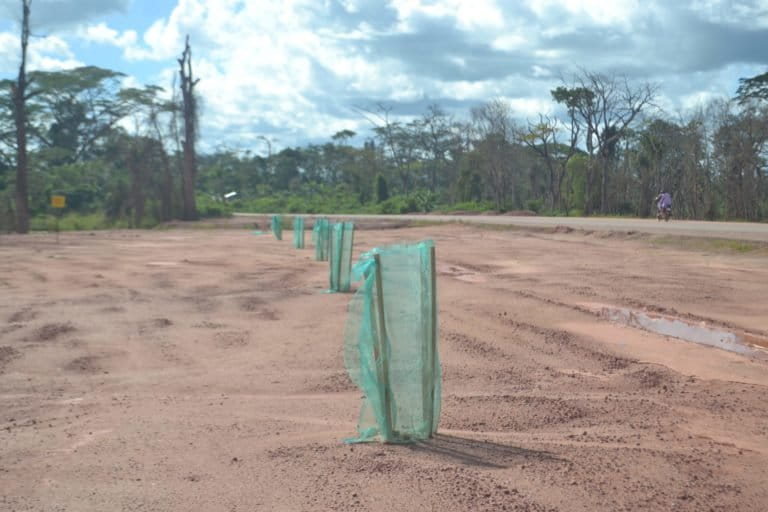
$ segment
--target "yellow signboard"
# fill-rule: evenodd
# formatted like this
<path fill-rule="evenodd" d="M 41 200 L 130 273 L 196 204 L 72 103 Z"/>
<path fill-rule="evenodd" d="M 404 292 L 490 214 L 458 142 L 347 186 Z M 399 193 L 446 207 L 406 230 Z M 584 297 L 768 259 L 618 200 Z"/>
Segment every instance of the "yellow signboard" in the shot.
<path fill-rule="evenodd" d="M 64 208 L 66 205 L 66 197 L 62 195 L 55 195 L 51 196 L 51 206 L 54 208 Z"/>

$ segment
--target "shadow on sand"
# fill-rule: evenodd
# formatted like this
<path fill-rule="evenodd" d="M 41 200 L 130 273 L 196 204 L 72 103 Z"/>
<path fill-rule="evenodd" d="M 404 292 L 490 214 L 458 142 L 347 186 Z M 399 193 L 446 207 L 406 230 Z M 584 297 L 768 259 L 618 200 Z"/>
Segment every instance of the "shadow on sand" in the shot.
<path fill-rule="evenodd" d="M 463 464 L 489 468 L 505 468 L 528 461 L 559 462 L 566 462 L 566 460 L 555 456 L 549 452 L 533 450 L 484 440 L 479 440 L 443 434 L 437 434 L 430 440 L 404 446 L 408 449 L 414 451 L 430 454 Z"/>

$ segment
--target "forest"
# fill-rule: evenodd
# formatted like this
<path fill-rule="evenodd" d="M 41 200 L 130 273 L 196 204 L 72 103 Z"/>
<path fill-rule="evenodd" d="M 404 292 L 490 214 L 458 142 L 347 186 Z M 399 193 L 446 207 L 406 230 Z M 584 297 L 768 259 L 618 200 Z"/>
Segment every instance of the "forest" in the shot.
<path fill-rule="evenodd" d="M 328 134 L 328 141 L 272 151 L 272 142 L 263 135 L 253 149 L 195 152 L 200 116 L 204 116 L 194 88 L 200 78 L 193 78 L 189 40 L 179 60 L 179 74 L 168 91 L 156 85 L 123 87 L 125 75 L 117 71 L 90 66 L 60 71 L 26 71 L 26 40 L 23 36 L 18 78 L 0 81 L 0 230 L 47 229 L 51 220 L 50 195 L 65 195 L 71 227 L 146 227 L 170 220 L 226 215 L 233 211 L 313 213 L 395 213 L 445 211 L 530 211 L 544 215 L 621 215 L 646 217 L 652 214 L 653 199 L 661 190 L 672 193 L 676 218 L 762 221 L 768 218 L 768 184 L 765 177 L 768 152 L 768 73 L 743 79 L 733 98 L 714 99 L 690 112 L 672 115 L 658 108 L 659 84 L 633 81 L 626 77 L 581 69 L 550 91 L 553 113 L 523 120 L 505 98 L 491 98 L 464 112 L 449 111 L 435 103 L 418 116 L 401 117 L 392 104 L 350 106 L 371 128 L 362 146 L 352 144 L 357 134 L 350 129 Z"/>

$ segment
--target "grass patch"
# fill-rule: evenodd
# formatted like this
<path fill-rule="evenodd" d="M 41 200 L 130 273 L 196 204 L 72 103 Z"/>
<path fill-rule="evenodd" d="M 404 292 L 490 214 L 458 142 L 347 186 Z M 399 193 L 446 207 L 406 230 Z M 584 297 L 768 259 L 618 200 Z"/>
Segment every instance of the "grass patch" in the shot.
<path fill-rule="evenodd" d="M 764 252 L 768 255 L 768 244 L 760 242 L 714 238 L 704 238 L 664 236 L 652 239 L 652 244 L 657 246 L 709 252 L 746 253 Z"/>
<path fill-rule="evenodd" d="M 63 231 L 99 230 L 108 229 L 123 229 L 131 227 L 129 222 L 125 220 L 110 221 L 103 213 L 98 212 L 89 214 L 73 213 L 67 213 L 58 219 L 58 230 Z M 56 231 L 57 227 L 57 218 L 51 215 L 33 217 L 30 222 L 30 229 L 33 231 Z M 154 221 L 148 220 L 138 227 L 145 228 L 151 228 L 156 224 Z"/>

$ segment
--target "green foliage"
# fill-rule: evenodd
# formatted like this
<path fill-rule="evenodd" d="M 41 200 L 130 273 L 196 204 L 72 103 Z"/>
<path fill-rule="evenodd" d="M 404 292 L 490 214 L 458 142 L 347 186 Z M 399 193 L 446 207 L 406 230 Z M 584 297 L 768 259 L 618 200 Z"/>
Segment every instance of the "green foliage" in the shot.
<path fill-rule="evenodd" d="M 63 231 L 97 230 L 110 229 L 121 229 L 131 227 L 126 219 L 115 221 L 109 219 L 104 213 L 97 212 L 88 214 L 72 213 L 65 214 L 59 218 L 58 225 L 58 230 Z M 32 231 L 55 231 L 57 228 L 57 219 L 55 215 L 39 215 L 32 218 L 30 225 Z M 155 226 L 156 222 L 148 219 L 140 228 L 150 228 Z"/>
<path fill-rule="evenodd" d="M 389 199 L 389 191 L 386 179 L 384 177 L 382 174 L 377 174 L 376 181 L 376 193 L 377 203 L 380 203 Z"/>
<path fill-rule="evenodd" d="M 415 204 L 417 211 L 427 213 L 434 209 L 437 198 L 436 194 L 424 189 L 421 189 L 416 191 L 413 195 L 413 200 Z"/>
<path fill-rule="evenodd" d="M 768 72 L 749 78 L 739 78 L 739 86 L 737 90 L 737 98 L 740 103 L 744 104 L 751 100 L 757 100 L 768 101 Z"/>
<path fill-rule="evenodd" d="M 214 199 L 206 195 L 198 194 L 196 198 L 196 202 L 199 216 L 203 218 L 232 217 L 233 209 L 231 205 Z"/>
<path fill-rule="evenodd" d="M 439 210 L 447 213 L 454 212 L 475 212 L 480 213 L 494 210 L 493 202 L 487 201 L 465 201 L 449 205 L 443 205 L 438 208 Z"/>
<path fill-rule="evenodd" d="M 579 87 L 569 88 L 562 86 L 560 86 L 550 92 L 555 102 L 565 105 L 570 110 L 593 104 L 595 97 L 595 92 L 585 87 Z"/>
<path fill-rule="evenodd" d="M 768 254 L 768 245 L 764 243 L 738 240 L 710 238 L 682 237 L 678 236 L 663 236 L 656 237 L 651 241 L 656 245 L 673 247 L 681 249 L 690 250 L 711 252 L 738 253 L 750 253 L 759 251 Z"/>
<path fill-rule="evenodd" d="M 418 207 L 415 198 L 411 196 L 396 195 L 381 203 L 380 204 L 378 213 L 385 214 L 399 214 L 412 213 L 418 211 Z"/>
<path fill-rule="evenodd" d="M 473 125 L 455 119 L 433 104 L 422 116 L 405 121 L 382 111 L 381 123 L 361 148 L 350 145 L 359 134 L 342 128 L 324 143 L 301 147 L 229 149 L 198 155 L 197 197 L 200 217 L 225 217 L 236 211 L 264 213 L 409 213 L 439 210 L 478 212 L 523 207 L 545 215 L 580 214 L 602 204 L 605 215 L 646 215 L 659 186 L 669 188 L 675 195 L 676 217 L 765 219 L 768 215 L 768 181 L 764 180 L 765 160 L 760 150 L 766 143 L 768 73 L 741 80 L 738 94 L 743 106 L 711 104 L 718 110 L 717 126 L 703 130 L 704 120 L 693 117 L 686 123 L 661 118 L 635 124 L 589 159 L 579 150 L 569 159 L 563 176 L 552 171 L 551 163 L 562 164 L 571 147 L 553 143 L 557 127 L 567 132 L 582 114 L 602 100 L 589 82 L 552 89 L 552 100 L 567 109 L 567 119 L 541 118 L 522 140 L 513 134 L 509 107 L 502 101 L 492 101 L 473 113 Z M 30 72 L 29 126 L 29 176 L 30 208 L 39 229 L 46 225 L 51 193 L 67 196 L 66 223 L 73 229 L 94 226 L 147 226 L 179 216 L 181 205 L 181 158 L 172 121 L 180 106 L 168 101 L 158 86 L 122 88 L 123 73 L 91 66 L 67 70 Z M 0 81 L 0 230 L 12 225 L 14 196 L 14 125 L 9 80 Z M 554 212 L 545 209 L 545 197 L 555 199 Z M 223 202 L 225 193 L 238 192 L 235 202 Z M 601 196 L 601 176 L 606 173 L 605 202 Z M 553 142 L 544 154 L 540 151 L 543 138 Z M 602 128 L 598 135 L 604 137 L 617 127 Z M 578 137 L 583 146 L 584 126 Z M 267 150 L 263 156 L 251 152 Z"/>
<path fill-rule="evenodd" d="M 542 212 L 544 204 L 544 199 L 528 199 L 525 204 L 525 208 L 538 214 Z"/>
<path fill-rule="evenodd" d="M 566 172 L 566 182 L 570 185 L 564 194 L 569 205 L 573 208 L 583 212 L 586 208 L 586 177 L 588 162 L 586 157 L 582 155 L 576 155 L 570 159 L 567 165 Z"/>

